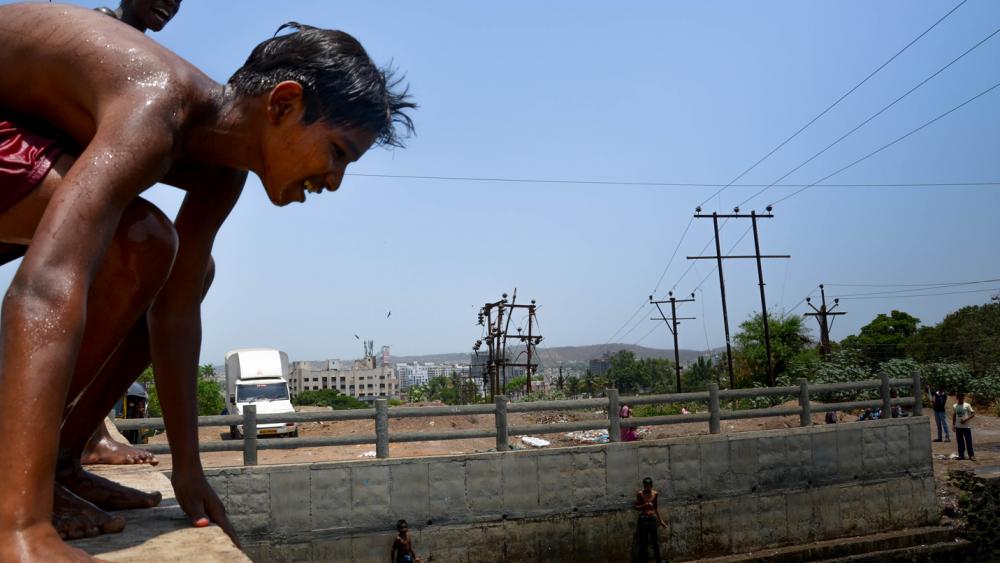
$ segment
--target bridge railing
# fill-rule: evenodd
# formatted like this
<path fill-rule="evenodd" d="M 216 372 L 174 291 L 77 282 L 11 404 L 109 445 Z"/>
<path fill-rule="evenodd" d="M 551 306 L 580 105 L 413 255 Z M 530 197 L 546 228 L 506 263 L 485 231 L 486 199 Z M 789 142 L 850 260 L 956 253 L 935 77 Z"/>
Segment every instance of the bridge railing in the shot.
<path fill-rule="evenodd" d="M 884 375 L 879 379 L 845 383 L 810 384 L 802 378 L 797 386 L 720 390 L 717 384 L 709 384 L 707 391 L 699 392 L 619 397 L 617 389 L 606 389 L 604 398 L 510 403 L 506 396 L 497 396 L 493 404 L 428 407 L 388 407 L 387 399 L 376 399 L 375 408 L 333 411 L 268 414 L 257 414 L 255 405 L 245 405 L 242 415 L 203 416 L 198 418 L 198 427 L 243 425 L 244 439 L 200 443 L 201 452 L 242 451 L 244 465 L 257 465 L 257 450 L 375 444 L 376 458 L 389 458 L 389 443 L 488 438 L 495 438 L 497 451 L 508 451 L 510 435 L 544 434 L 607 429 L 609 441 L 619 442 L 621 427 L 649 426 L 708 422 L 710 434 L 720 433 L 722 420 L 800 415 L 800 426 L 812 425 L 811 413 L 881 407 L 882 413 L 890 413 L 893 406 L 911 406 L 914 417 L 922 414 L 920 375 L 915 373 L 910 379 L 890 379 Z M 257 440 L 257 424 L 345 421 L 349 420 L 374 420 L 374 433 L 339 437 Z M 389 432 L 388 419 L 399 418 L 451 416 L 456 415 L 494 415 L 494 429 L 451 430 L 428 432 Z M 509 426 L 507 413 L 592 409 L 607 410 L 608 419 L 518 426 Z M 674 415 L 621 418 L 619 414 L 622 402 L 632 405 L 693 403 L 707 402 L 708 412 Z M 748 398 L 797 396 L 798 406 L 730 410 L 721 408 L 721 402 Z M 811 404 L 810 394 L 877 390 L 879 399 Z M 119 430 L 148 429 L 165 429 L 162 417 L 141 419 L 119 419 L 114 422 Z M 168 443 L 139 446 L 154 453 L 169 453 Z M 909 388 L 912 397 L 892 397 L 893 388 Z"/>

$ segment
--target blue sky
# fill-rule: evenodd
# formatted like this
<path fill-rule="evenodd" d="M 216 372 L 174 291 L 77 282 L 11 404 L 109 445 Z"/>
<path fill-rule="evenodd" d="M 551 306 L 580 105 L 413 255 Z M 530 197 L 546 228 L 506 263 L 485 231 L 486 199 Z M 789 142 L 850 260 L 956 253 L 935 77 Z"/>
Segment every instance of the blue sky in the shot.
<path fill-rule="evenodd" d="M 242 63 L 251 48 L 287 20 L 343 29 L 358 37 L 378 63 L 391 62 L 405 73 L 420 109 L 413 114 L 418 133 L 404 150 L 374 149 L 347 172 L 360 174 L 726 184 L 832 103 L 954 6 L 958 1 L 561 2 L 511 3 L 450 2 L 187 1 L 166 31 L 151 36 L 222 82 Z M 544 346 L 596 344 L 615 341 L 670 348 L 667 330 L 651 320 L 648 305 L 626 323 L 654 289 L 658 297 L 673 287 L 683 297 L 695 290 L 698 302 L 685 305 L 680 346 L 695 349 L 724 344 L 717 276 L 705 262 L 684 273 L 711 237 L 711 221 L 695 220 L 681 242 L 694 209 L 717 188 L 485 182 L 348 176 L 341 189 L 280 210 L 269 204 L 255 176 L 216 242 L 218 276 L 204 307 L 202 362 L 219 363 L 229 348 L 278 346 L 296 360 L 360 356 L 362 349 L 354 334 L 404 354 L 468 351 L 479 334 L 477 308 L 517 286 L 519 300 L 537 299 Z M 774 219 L 761 221 L 762 251 L 793 256 L 765 263 L 769 308 L 805 312 L 800 301 L 820 284 L 892 284 L 958 282 L 1000 278 L 997 217 L 1000 187 L 816 187 L 776 204 Z M 970 0 L 804 132 L 738 182 L 768 185 L 1000 27 L 1000 2 Z M 827 181 L 836 184 L 1000 181 L 1000 87 L 883 152 Z M 999 34 L 789 178 L 786 183 L 809 184 L 887 143 L 1000 81 Z M 900 308 L 932 325 L 959 306 L 987 302 L 991 292 L 914 297 L 890 294 L 874 299 L 844 299 L 832 335 L 839 340 L 881 313 Z M 731 261 L 724 267 L 732 328 L 760 308 L 753 261 Z M 707 211 L 729 211 L 757 190 L 733 186 L 704 204 Z M 182 199 L 177 191 L 155 186 L 147 196 L 172 213 Z M 774 187 L 741 207 L 758 210 L 795 190 Z M 724 252 L 744 233 L 747 222 L 723 227 Z M 827 296 L 901 289 L 828 286 Z M 996 282 L 928 291 L 938 293 L 1000 287 Z M 753 252 L 749 235 L 733 253 Z M 678 255 L 657 283 L 675 248 Z M 7 282 L 14 266 L 0 270 Z"/>

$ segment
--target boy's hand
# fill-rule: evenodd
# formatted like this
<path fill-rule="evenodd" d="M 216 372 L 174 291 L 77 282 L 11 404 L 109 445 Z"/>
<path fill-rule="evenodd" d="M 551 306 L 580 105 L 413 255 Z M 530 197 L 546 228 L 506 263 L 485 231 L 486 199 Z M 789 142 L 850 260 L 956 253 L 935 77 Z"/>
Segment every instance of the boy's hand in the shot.
<path fill-rule="evenodd" d="M 205 527 L 213 523 L 219 526 L 231 539 L 238 548 L 242 549 L 235 532 L 228 520 L 224 506 L 201 471 L 186 475 L 175 471 L 172 478 L 172 483 L 178 503 L 195 527 Z"/>
<path fill-rule="evenodd" d="M 668 527 L 666 523 L 661 519 L 659 522 L 660 526 L 665 529 L 669 528 Z"/>

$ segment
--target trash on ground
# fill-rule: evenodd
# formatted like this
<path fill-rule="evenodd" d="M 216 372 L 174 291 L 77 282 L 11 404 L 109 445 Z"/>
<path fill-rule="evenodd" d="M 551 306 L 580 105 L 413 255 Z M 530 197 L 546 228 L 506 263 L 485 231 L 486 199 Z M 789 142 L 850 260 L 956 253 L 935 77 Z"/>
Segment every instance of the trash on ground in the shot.
<path fill-rule="evenodd" d="M 520 440 L 525 444 L 532 447 L 546 447 L 551 445 L 550 441 L 543 439 L 535 437 L 527 436 L 521 436 Z"/>
<path fill-rule="evenodd" d="M 367 451 L 360 454 L 358 457 L 363 458 L 372 458 L 376 457 L 376 452 L 373 450 L 369 451 Z"/>
<path fill-rule="evenodd" d="M 565 434 L 565 437 L 581 442 L 588 443 L 605 443 L 609 442 L 607 430 L 586 430 L 580 431 L 569 432 Z"/>

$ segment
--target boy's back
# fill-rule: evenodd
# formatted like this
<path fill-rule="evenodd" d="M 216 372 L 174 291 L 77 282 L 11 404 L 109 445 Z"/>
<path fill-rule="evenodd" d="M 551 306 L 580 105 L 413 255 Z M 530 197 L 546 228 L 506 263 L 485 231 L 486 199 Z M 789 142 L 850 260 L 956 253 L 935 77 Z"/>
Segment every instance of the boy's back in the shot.
<path fill-rule="evenodd" d="M 129 26 L 95 11 L 73 6 L 46 4 L 11 4 L 0 7 L 0 67 L 0 108 L 41 120 L 69 135 L 78 146 L 86 146 L 94 135 L 100 119 L 132 118 L 139 109 L 170 109 L 164 113 L 163 125 L 167 128 L 177 126 L 186 116 L 181 110 L 197 100 L 197 93 L 214 82 L 185 61 Z M 130 109 L 129 116 L 115 110 L 119 105 Z M 64 54 L 69 49 L 76 55 L 70 60 Z"/>

